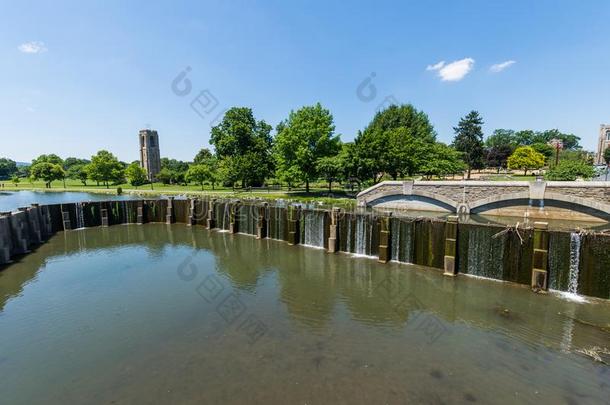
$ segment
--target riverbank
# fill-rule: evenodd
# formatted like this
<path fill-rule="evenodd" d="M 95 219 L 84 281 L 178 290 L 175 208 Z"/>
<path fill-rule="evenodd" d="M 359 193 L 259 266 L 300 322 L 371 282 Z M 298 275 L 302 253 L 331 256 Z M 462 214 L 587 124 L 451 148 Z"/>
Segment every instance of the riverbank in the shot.
<path fill-rule="evenodd" d="M 136 188 L 128 184 L 115 185 L 109 188 L 103 186 L 75 184 L 71 181 L 67 181 L 64 188 L 62 182 L 54 182 L 51 188 L 46 188 L 43 182 L 23 183 L 16 187 L 12 184 L 4 183 L 0 190 L 10 192 L 21 191 L 52 192 L 71 192 L 90 193 L 106 195 L 117 195 L 119 187 L 122 194 L 126 194 L 144 197 L 167 196 L 182 196 L 192 198 L 212 197 L 223 198 L 278 200 L 285 200 L 293 202 L 316 203 L 323 205 L 332 205 L 347 208 L 352 208 L 356 206 L 355 191 L 352 196 L 344 191 L 334 191 L 330 192 L 326 189 L 316 188 L 307 193 L 302 189 L 284 190 L 264 189 L 246 190 L 226 188 L 217 188 L 213 189 L 205 187 L 202 191 L 200 186 L 192 186 L 155 184 L 153 189 L 142 187 Z"/>

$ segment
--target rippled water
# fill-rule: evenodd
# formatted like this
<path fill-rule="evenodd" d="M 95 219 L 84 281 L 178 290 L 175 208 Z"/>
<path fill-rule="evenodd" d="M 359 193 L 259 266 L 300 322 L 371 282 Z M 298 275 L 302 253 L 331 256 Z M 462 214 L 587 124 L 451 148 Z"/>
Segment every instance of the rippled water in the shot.
<path fill-rule="evenodd" d="M 0 212 L 7 211 L 13 211 L 20 207 L 29 206 L 33 203 L 46 204 L 52 204 L 93 201 L 126 200 L 140 198 L 137 196 L 126 194 L 121 195 L 101 194 L 81 192 L 62 192 L 60 191 L 46 192 L 23 190 L 16 192 L 0 191 Z"/>
<path fill-rule="evenodd" d="M 388 264 L 277 242 L 177 225 L 149 224 L 87 229 L 58 234 L 34 252 L 0 272 L 0 389 L 3 403 L 151 403 L 310 403 L 374 404 L 379 403 L 604 403 L 610 396 L 610 368 L 577 352 L 581 349 L 610 346 L 610 302 L 592 299 L 578 304 L 553 295 L 537 295 L 518 285 L 463 277 L 447 278 L 434 270 L 395 263 Z"/>

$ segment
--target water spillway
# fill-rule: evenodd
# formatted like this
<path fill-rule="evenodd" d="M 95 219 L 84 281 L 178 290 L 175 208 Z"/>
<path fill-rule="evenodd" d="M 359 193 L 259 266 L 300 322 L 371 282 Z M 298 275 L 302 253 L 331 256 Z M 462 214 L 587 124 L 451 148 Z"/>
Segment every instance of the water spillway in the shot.
<path fill-rule="evenodd" d="M 125 224 L 178 223 L 284 241 L 289 243 L 372 258 L 385 262 L 390 261 L 442 269 L 448 275 L 462 274 L 530 285 L 538 290 L 548 289 L 610 299 L 610 236 L 602 232 L 577 233 L 551 229 L 462 222 L 456 217 L 440 218 L 402 217 L 364 210 L 348 211 L 322 209 L 296 205 L 230 200 L 198 199 L 169 199 L 156 200 L 100 201 L 64 204 L 36 205 L 0 215 L 0 265 L 28 252 L 57 232 L 92 227 Z"/>

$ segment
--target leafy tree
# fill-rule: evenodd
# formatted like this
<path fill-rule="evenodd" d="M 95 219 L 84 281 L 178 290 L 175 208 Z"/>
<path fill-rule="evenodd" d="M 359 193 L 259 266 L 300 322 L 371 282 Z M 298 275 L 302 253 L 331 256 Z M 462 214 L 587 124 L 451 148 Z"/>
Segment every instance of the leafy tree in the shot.
<path fill-rule="evenodd" d="M 328 188 L 329 192 L 332 192 L 332 182 L 341 179 L 343 173 L 344 163 L 343 158 L 340 154 L 336 154 L 338 155 L 323 157 L 318 159 L 316 163 L 317 170 L 320 176 L 324 178 L 328 183 Z"/>
<path fill-rule="evenodd" d="M 412 175 L 418 163 L 417 159 L 419 155 L 415 152 L 427 144 L 434 142 L 436 135 L 434 129 L 425 113 L 418 110 L 410 104 L 400 105 L 392 105 L 386 109 L 377 113 L 373 119 L 362 132 L 358 133 L 354 143 L 353 164 L 359 178 L 371 178 L 374 183 L 378 182 L 384 172 L 395 179 L 402 174 Z"/>
<path fill-rule="evenodd" d="M 249 185 L 261 185 L 272 172 L 273 164 L 271 155 L 272 139 L 270 135 L 272 127 L 263 121 L 256 121 L 250 108 L 242 107 L 233 107 L 226 112 L 221 122 L 211 130 L 211 137 L 210 142 L 215 148 L 217 156 L 220 160 L 230 159 L 225 166 L 229 167 L 234 172 L 230 175 L 240 180 L 243 188 Z"/>
<path fill-rule="evenodd" d="M 453 142 L 453 147 L 458 151 L 462 152 L 464 161 L 467 166 L 467 178 L 470 179 L 472 168 L 477 169 L 482 168 L 484 152 L 483 147 L 483 133 L 482 129 L 483 121 L 477 111 L 471 111 L 467 116 L 462 118 L 458 124 L 454 129 L 456 135 Z"/>
<path fill-rule="evenodd" d="M 484 163 L 486 167 L 496 168 L 498 172 L 503 168 L 507 168 L 507 159 L 514 151 L 517 145 L 517 140 L 515 135 L 515 131 L 507 129 L 497 129 L 485 140 Z"/>
<path fill-rule="evenodd" d="M 212 152 L 208 149 L 206 148 L 202 148 L 197 154 L 194 158 L 194 164 L 199 164 L 213 157 L 213 156 Z"/>
<path fill-rule="evenodd" d="M 549 180 L 562 181 L 573 181 L 579 178 L 589 179 L 595 176 L 595 171 L 593 166 L 582 161 L 561 161 L 559 164 L 551 169 L 546 173 L 545 178 Z"/>
<path fill-rule="evenodd" d="M 88 173 L 86 169 L 88 164 L 77 163 L 70 166 L 66 170 L 64 166 L 64 168 L 66 171 L 67 178 L 79 180 L 86 186 L 87 185 Z"/>
<path fill-rule="evenodd" d="M 54 154 L 43 154 L 38 157 L 32 161 L 32 166 L 38 163 L 42 163 L 44 162 L 53 164 L 57 164 L 63 167 L 63 160 L 58 156 Z"/>
<path fill-rule="evenodd" d="M 20 184 L 20 179 L 17 175 L 13 175 L 11 178 L 12 183 L 16 186 L 14 187 L 18 187 L 19 182 Z"/>
<path fill-rule="evenodd" d="M 508 158 L 508 167 L 511 169 L 517 169 L 524 170 L 524 175 L 527 175 L 527 171 L 531 169 L 538 169 L 544 166 L 545 157 L 541 153 L 537 152 L 530 146 L 522 146 L 517 148 L 513 154 Z"/>
<path fill-rule="evenodd" d="M 204 183 L 209 180 L 213 177 L 209 167 L 203 164 L 195 164 L 190 166 L 186 174 L 186 178 L 191 182 L 195 182 L 197 184 L 201 185 L 201 190 L 203 190 Z"/>
<path fill-rule="evenodd" d="M 509 147 L 513 149 L 518 145 L 517 139 L 515 135 L 515 131 L 508 129 L 495 129 L 492 135 L 488 136 L 485 142 L 485 147 L 489 148 L 498 147 Z"/>
<path fill-rule="evenodd" d="M 497 146 L 493 146 L 485 149 L 485 167 L 496 168 L 498 172 L 503 168 L 507 168 L 507 161 L 509 156 L 513 153 L 514 149 L 511 145 L 499 145 Z"/>
<path fill-rule="evenodd" d="M 530 146 L 535 150 L 535 151 L 541 153 L 545 158 L 545 163 L 548 164 L 548 163 L 553 156 L 555 156 L 556 151 L 554 147 L 546 143 L 535 143 Z"/>
<path fill-rule="evenodd" d="M 78 166 L 82 167 L 90 163 L 90 161 L 86 159 L 82 159 L 73 157 L 67 157 L 63 162 L 63 167 L 65 171 L 69 173 L 71 168 L 74 166 Z"/>
<path fill-rule="evenodd" d="M 429 179 L 433 176 L 442 177 L 451 174 L 464 172 L 465 164 L 460 153 L 453 148 L 442 143 L 435 143 L 428 145 L 421 163 L 419 171 Z"/>
<path fill-rule="evenodd" d="M 0 158 L 0 180 L 2 180 L 10 178 L 16 173 L 17 173 L 18 169 L 15 161 L 12 160 L 7 158 Z"/>
<path fill-rule="evenodd" d="M 515 132 L 515 140 L 517 145 L 522 146 L 528 146 L 536 142 L 536 134 L 534 131 L 530 130 L 523 130 Z"/>
<path fill-rule="evenodd" d="M 30 170 L 31 176 L 33 180 L 44 180 L 46 188 L 51 188 L 51 182 L 56 180 L 60 180 L 65 177 L 65 173 L 61 165 L 42 161 L 32 165 Z"/>
<path fill-rule="evenodd" d="M 304 181 L 306 186 L 306 192 L 309 192 L 310 182 L 316 179 L 318 174 L 317 161 L 322 158 L 333 156 L 338 153 L 340 146 L 340 137 L 334 135 L 333 117 L 329 110 L 323 108 L 319 102 L 313 106 L 305 106 L 296 111 L 292 111 L 287 119 L 279 128 L 275 141 L 274 155 L 276 160 L 278 176 L 291 181 Z"/>
<path fill-rule="evenodd" d="M 124 177 L 124 167 L 113 154 L 105 150 L 101 150 L 91 158 L 91 162 L 87 167 L 87 171 L 91 179 L 97 182 L 103 182 L 107 189 L 109 187 L 109 182 L 120 182 Z"/>
<path fill-rule="evenodd" d="M 140 166 L 139 162 L 132 162 L 125 170 L 125 175 L 131 185 L 137 187 L 146 183 L 148 179 L 146 170 Z"/>
<path fill-rule="evenodd" d="M 161 161 L 161 171 L 156 175 L 157 179 L 161 181 L 165 184 L 185 184 L 185 176 L 187 171 L 189 167 L 188 163 L 174 159 L 162 158 Z"/>

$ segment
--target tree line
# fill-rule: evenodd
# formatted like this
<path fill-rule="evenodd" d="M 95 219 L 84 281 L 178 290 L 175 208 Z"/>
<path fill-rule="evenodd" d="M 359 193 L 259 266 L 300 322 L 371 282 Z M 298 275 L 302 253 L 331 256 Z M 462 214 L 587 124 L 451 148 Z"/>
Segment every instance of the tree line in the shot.
<path fill-rule="evenodd" d="M 450 145 L 437 141 L 437 134 L 427 115 L 410 104 L 394 105 L 376 113 L 370 123 L 357 134 L 353 142 L 342 142 L 340 135 L 335 133 L 334 119 L 330 111 L 318 103 L 291 112 L 287 118 L 276 125 L 274 136 L 272 126 L 255 118 L 252 109 L 245 107 L 233 107 L 226 112 L 221 122 L 211 129 L 210 143 L 215 151 L 201 148 L 191 163 L 163 157 L 156 180 L 168 184 L 205 184 L 247 188 L 273 184 L 285 184 L 289 187 L 304 186 L 308 193 L 312 183 L 324 180 L 330 191 L 334 182 L 362 185 L 374 184 L 385 178 L 397 179 L 419 175 L 429 179 L 463 174 L 470 179 L 472 170 L 487 168 L 503 169 L 534 170 L 549 166 L 549 178 L 573 177 L 574 172 L 583 177 L 592 177 L 592 155 L 582 150 L 577 135 L 563 133 L 555 129 L 544 131 L 496 129 L 485 141 L 482 128 L 483 120 L 478 111 L 472 111 L 462 118 L 454 128 L 454 139 Z M 30 178 L 44 181 L 48 188 L 54 180 L 78 179 L 86 186 L 88 181 L 109 186 L 127 181 L 137 187 L 147 183 L 147 174 L 137 161 L 128 164 L 120 161 L 110 152 L 103 150 L 88 159 L 68 158 L 64 160 L 53 154 L 38 156 L 28 168 L 19 168 L 9 159 L 0 159 L 0 178 Z M 561 142 L 561 164 L 555 167 L 553 157 L 559 152 L 553 145 Z"/>

